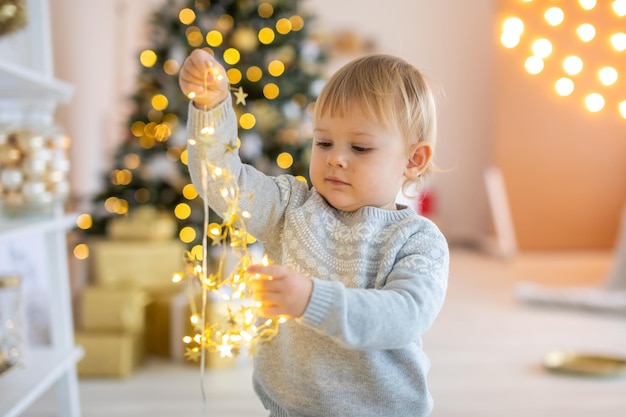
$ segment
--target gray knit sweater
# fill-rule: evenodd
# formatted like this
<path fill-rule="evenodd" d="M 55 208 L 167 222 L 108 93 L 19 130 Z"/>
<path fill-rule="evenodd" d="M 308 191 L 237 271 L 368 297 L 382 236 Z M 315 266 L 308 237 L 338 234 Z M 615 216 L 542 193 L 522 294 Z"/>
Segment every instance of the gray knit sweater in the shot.
<path fill-rule="evenodd" d="M 262 345 L 254 360 L 253 387 L 271 416 L 308 417 L 415 417 L 428 415 L 434 406 L 425 381 L 430 363 L 422 348 L 421 335 L 430 327 L 441 308 L 446 292 L 449 258 L 448 248 L 444 237 L 433 223 L 405 206 L 394 212 L 367 206 L 353 212 L 344 212 L 331 207 L 316 190 L 290 176 L 269 177 L 241 162 L 236 152 L 226 152 L 223 143 L 235 143 L 237 136 L 236 118 L 230 100 L 226 101 L 207 113 L 190 106 L 187 135 L 199 143 L 189 146 L 189 169 L 196 188 L 202 190 L 201 164 L 207 160 L 229 168 L 238 179 L 241 193 L 254 195 L 253 199 L 241 198 L 240 206 L 253 214 L 247 223 L 248 231 L 260 241 L 271 260 L 296 270 L 314 280 L 312 296 L 302 317 L 282 324 L 276 338 Z M 203 197 L 218 213 L 225 210 L 218 189 L 212 189 L 209 181 L 209 191 Z M 215 128 L 214 140 L 201 140 L 200 130 L 208 125 Z"/>

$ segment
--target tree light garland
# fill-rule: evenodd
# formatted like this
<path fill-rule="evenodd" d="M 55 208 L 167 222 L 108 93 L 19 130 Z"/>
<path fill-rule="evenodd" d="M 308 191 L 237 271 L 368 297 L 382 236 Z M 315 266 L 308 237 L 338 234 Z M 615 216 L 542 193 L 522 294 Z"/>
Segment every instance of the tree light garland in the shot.
<path fill-rule="evenodd" d="M 255 263 L 249 245 L 254 239 L 246 230 L 245 219 L 252 217 L 249 212 L 241 209 L 239 202 L 243 199 L 252 199 L 253 195 L 241 195 L 236 178 L 226 167 L 214 165 L 207 160 L 201 167 L 203 193 L 208 196 L 208 180 L 217 186 L 226 206 L 225 212 L 221 213 L 222 223 L 210 223 L 209 207 L 205 203 L 202 251 L 202 255 L 200 259 L 190 251 L 185 252 L 184 257 L 185 268 L 183 272 L 175 274 L 172 280 L 176 283 L 187 280 L 189 293 L 191 312 L 190 321 L 196 334 L 185 336 L 184 341 L 187 345 L 185 355 L 188 359 L 196 361 L 201 358 L 203 370 L 206 352 L 219 352 L 221 357 L 232 357 L 238 355 L 245 347 L 251 356 L 257 352 L 260 343 L 269 341 L 277 334 L 279 325 L 284 322 L 285 318 L 261 320 L 257 312 L 259 305 L 253 301 L 250 286 L 251 280 L 260 279 L 260 275 L 247 273 L 247 267 Z M 213 294 L 218 301 L 228 303 L 227 313 L 207 323 L 207 305 L 209 294 Z M 188 142 L 190 146 L 196 146 L 199 140 L 205 143 L 217 144 L 214 135 L 215 130 L 213 126 L 206 126 L 201 130 L 202 138 L 190 138 Z M 221 252 L 219 258 L 213 268 L 208 267 L 209 238 L 212 247 L 218 246 Z M 232 144 L 222 144 L 225 153 L 234 153 L 238 148 L 238 143 Z M 245 104 L 245 94 L 240 87 L 235 94 L 238 104 Z M 233 255 L 236 260 L 232 268 L 227 266 L 228 254 Z M 265 255 L 261 262 L 266 266 L 270 262 Z M 197 299 L 200 292 L 201 298 L 200 307 Z"/>

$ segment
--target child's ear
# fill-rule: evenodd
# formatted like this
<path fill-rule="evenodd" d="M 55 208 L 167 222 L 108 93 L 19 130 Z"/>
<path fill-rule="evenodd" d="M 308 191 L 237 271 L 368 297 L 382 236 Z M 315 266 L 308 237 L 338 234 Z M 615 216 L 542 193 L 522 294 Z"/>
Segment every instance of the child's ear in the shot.
<path fill-rule="evenodd" d="M 410 179 L 417 178 L 427 167 L 432 157 L 433 151 L 432 146 L 425 142 L 419 142 L 412 145 L 411 146 L 409 154 L 409 160 L 405 170 L 405 176 Z"/>

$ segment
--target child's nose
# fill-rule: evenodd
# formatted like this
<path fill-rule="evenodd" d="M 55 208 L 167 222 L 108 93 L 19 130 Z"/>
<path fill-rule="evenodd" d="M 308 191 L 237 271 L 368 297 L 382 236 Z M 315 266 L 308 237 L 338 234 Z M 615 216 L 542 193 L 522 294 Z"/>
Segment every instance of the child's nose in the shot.
<path fill-rule="evenodd" d="M 347 159 L 343 152 L 339 150 L 333 149 L 328 156 L 327 161 L 328 165 L 333 166 L 344 168 L 347 166 Z"/>

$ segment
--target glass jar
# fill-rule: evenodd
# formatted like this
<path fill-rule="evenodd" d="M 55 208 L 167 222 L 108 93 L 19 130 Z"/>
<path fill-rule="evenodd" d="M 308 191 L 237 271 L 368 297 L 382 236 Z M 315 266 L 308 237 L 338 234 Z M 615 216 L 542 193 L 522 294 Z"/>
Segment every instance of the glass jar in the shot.
<path fill-rule="evenodd" d="M 0 213 L 10 216 L 20 216 L 32 214 L 50 214 L 62 212 L 69 195 L 69 138 L 47 118 L 31 119 L 0 122 Z"/>
<path fill-rule="evenodd" d="M 17 365 L 23 365 L 25 341 L 25 334 L 23 326 L 23 313 L 20 289 L 20 278 L 17 276 L 0 276 L 0 373 L 8 370 Z"/>

